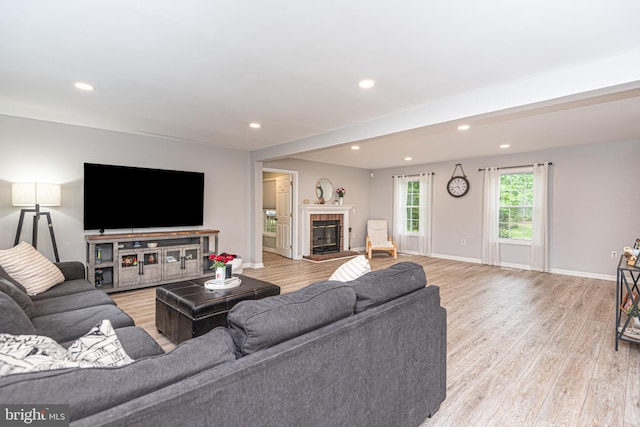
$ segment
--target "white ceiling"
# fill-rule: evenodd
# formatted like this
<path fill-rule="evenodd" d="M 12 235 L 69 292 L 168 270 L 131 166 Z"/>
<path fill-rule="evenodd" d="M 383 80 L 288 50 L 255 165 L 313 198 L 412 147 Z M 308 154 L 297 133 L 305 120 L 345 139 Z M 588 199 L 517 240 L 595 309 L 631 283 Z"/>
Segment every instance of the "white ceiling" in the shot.
<path fill-rule="evenodd" d="M 406 155 L 416 164 L 504 153 L 497 145 L 509 142 L 511 153 L 571 144 L 640 139 L 640 3 L 636 0 L 488 0 L 408 1 L 204 0 L 176 1 L 4 0 L 0 6 L 0 114 L 24 117 L 179 140 L 254 152 L 254 159 L 295 157 L 372 169 L 402 165 Z M 97 90 L 86 94 L 72 87 L 77 80 L 93 84 Z M 356 83 L 365 76 L 378 82 L 372 90 L 361 90 Z M 463 133 L 454 129 L 462 122 L 469 122 L 473 128 Z M 248 128 L 253 120 L 262 123 L 262 129 Z M 355 140 L 362 148 L 356 152 L 349 148 Z"/>

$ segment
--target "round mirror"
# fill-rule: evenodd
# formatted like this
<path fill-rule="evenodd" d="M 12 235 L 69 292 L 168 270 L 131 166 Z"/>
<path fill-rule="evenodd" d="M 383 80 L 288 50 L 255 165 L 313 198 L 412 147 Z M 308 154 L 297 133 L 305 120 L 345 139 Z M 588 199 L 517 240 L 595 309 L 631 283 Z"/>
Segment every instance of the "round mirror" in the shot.
<path fill-rule="evenodd" d="M 332 200 L 334 188 L 332 183 L 329 179 L 325 178 L 321 178 L 317 181 L 316 188 L 316 194 L 318 198 L 320 203 L 325 203 L 323 202 Z"/>

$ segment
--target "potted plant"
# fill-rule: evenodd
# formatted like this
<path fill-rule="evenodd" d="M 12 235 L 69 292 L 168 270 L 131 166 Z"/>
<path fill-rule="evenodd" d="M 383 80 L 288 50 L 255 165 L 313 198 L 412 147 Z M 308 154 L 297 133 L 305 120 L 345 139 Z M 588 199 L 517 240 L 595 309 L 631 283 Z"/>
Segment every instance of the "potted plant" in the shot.
<path fill-rule="evenodd" d="M 339 204 L 342 205 L 343 203 L 343 197 L 344 197 L 346 193 L 346 189 L 344 187 L 340 187 L 336 189 L 336 192 L 339 198 Z"/>

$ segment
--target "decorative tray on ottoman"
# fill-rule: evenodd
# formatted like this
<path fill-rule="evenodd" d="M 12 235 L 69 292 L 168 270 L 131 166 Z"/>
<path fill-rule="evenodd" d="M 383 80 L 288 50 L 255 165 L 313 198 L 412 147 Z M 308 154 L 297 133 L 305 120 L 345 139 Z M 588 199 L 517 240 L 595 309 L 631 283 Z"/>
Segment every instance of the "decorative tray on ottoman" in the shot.
<path fill-rule="evenodd" d="M 223 280 L 210 280 L 205 282 L 204 285 L 205 288 L 211 290 L 216 290 L 233 288 L 239 286 L 241 283 L 241 279 L 237 277 L 233 277 Z"/>

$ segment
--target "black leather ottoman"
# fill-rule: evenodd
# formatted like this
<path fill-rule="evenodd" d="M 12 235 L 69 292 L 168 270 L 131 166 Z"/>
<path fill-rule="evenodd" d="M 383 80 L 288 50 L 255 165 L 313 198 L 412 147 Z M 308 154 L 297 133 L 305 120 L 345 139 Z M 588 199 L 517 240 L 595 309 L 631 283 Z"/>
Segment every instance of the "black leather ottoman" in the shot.
<path fill-rule="evenodd" d="M 280 294 L 280 287 L 270 283 L 244 276 L 239 276 L 242 281 L 241 285 L 234 288 L 222 290 L 206 290 L 203 283 L 212 278 L 203 278 L 169 284 L 156 288 L 156 326 L 159 332 L 163 333 L 176 343 L 180 343 L 186 340 L 203 334 L 218 326 L 226 326 L 228 312 L 237 303 L 244 300 L 259 299 Z"/>

